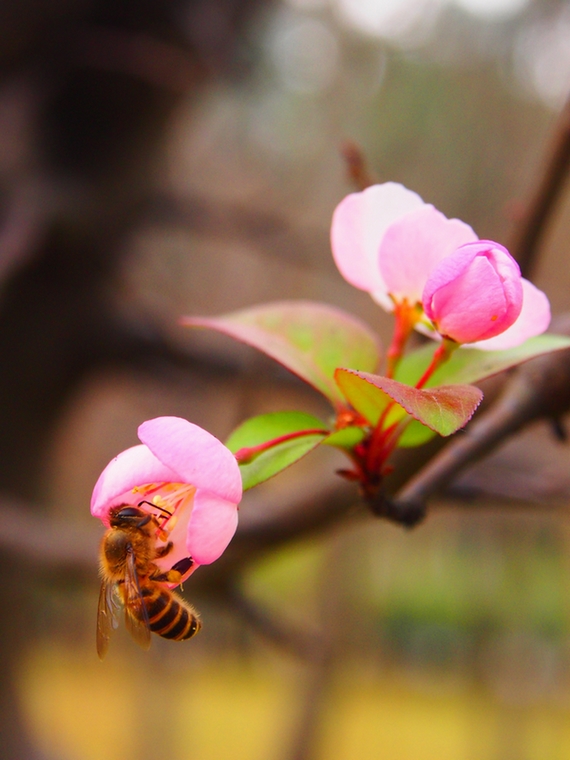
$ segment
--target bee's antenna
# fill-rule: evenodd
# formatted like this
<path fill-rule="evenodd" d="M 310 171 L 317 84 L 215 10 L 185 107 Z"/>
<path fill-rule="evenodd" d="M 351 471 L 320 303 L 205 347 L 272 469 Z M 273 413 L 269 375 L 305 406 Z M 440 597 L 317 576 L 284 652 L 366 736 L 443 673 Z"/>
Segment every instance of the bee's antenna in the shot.
<path fill-rule="evenodd" d="M 155 509 L 157 509 L 161 511 L 165 515 L 169 518 L 173 515 L 167 510 L 163 508 L 158 505 L 151 502 L 147 500 L 142 501 L 138 503 L 139 508 L 140 507 L 144 504 L 145 504 Z"/>

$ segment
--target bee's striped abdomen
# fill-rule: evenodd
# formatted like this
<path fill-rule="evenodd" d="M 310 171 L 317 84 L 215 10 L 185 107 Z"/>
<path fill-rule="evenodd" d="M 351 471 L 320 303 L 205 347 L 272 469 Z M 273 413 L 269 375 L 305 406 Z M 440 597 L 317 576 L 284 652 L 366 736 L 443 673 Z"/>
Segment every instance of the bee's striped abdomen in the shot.
<path fill-rule="evenodd" d="M 170 591 L 157 583 L 142 589 L 145 605 L 149 620 L 150 629 L 162 637 L 179 641 L 191 638 L 201 627 L 199 620 L 187 606 Z"/>

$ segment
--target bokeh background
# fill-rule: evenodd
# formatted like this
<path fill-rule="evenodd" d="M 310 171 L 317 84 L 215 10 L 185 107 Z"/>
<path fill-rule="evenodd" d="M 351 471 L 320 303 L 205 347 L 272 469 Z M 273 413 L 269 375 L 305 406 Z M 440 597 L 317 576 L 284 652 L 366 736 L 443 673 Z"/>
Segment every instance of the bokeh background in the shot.
<path fill-rule="evenodd" d="M 0 9 L 0 541 L 0 730 L 5 760 L 144 760 L 158 755 L 169 760 L 559 760 L 570 756 L 570 455 L 541 422 L 465 473 L 413 533 L 373 519 L 347 490 L 355 507 L 333 526 L 247 552 L 221 569 L 201 568 L 184 590 L 203 615 L 204 627 L 198 639 L 178 645 L 156 639 L 146 654 L 119 629 L 104 664 L 96 659 L 97 545 L 103 528 L 89 516 L 90 491 L 100 471 L 114 454 L 135 443 L 138 423 L 164 413 L 187 417 L 223 439 L 248 415 L 289 408 L 328 414 L 317 395 L 254 352 L 213 334 L 188 332 L 177 323 L 183 314 L 211 315 L 279 298 L 322 300 L 357 314 L 387 338 L 391 322 L 366 295 L 345 284 L 331 261 L 328 233 L 333 208 L 351 187 L 342 146 L 358 144 L 375 178 L 402 182 L 447 214 L 469 222 L 483 239 L 513 240 L 528 198 L 532 196 L 570 87 L 570 3 L 562 0 L 141 0 L 5 0 Z M 334 487 L 338 455 L 318 453 L 246 496 L 240 510 L 244 521 L 286 515 L 289 508 Z M 561 195 L 532 274 L 558 314 L 570 309 L 570 197 Z"/>

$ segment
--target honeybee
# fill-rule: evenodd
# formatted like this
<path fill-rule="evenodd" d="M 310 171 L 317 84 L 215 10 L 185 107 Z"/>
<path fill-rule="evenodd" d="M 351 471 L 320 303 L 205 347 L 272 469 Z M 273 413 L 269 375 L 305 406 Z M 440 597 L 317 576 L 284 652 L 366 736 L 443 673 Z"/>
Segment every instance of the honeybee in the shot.
<path fill-rule="evenodd" d="M 104 658 L 108 648 L 111 633 L 118 625 L 118 613 L 121 602 L 124 608 L 126 627 L 139 645 L 146 649 L 150 647 L 151 631 L 165 638 L 179 641 L 189 639 L 200 630 L 201 625 L 197 612 L 165 584 L 178 583 L 194 563 L 190 557 L 177 562 L 170 570 L 164 572 L 155 564 L 155 560 L 166 556 L 172 548 L 172 541 L 160 547 L 155 547 L 155 537 L 162 534 L 157 516 L 141 509 L 142 501 L 139 507 L 123 505 L 110 510 L 110 525 L 101 542 L 100 561 L 100 573 L 102 580 L 98 606 L 97 623 L 97 651 L 100 659 Z"/>

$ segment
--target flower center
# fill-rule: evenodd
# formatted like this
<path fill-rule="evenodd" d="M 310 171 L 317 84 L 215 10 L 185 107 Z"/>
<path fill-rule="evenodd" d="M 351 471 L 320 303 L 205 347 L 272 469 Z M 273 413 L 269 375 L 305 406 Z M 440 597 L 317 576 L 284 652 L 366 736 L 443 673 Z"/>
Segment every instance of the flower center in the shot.
<path fill-rule="evenodd" d="M 162 541 L 166 541 L 178 522 L 180 513 L 192 508 L 196 487 L 190 484 L 180 483 L 163 482 L 161 483 L 152 483 L 134 487 L 131 492 L 137 496 L 137 503 L 142 507 L 149 507 L 151 512 L 155 515 L 160 526 L 157 531 L 157 538 Z"/>

